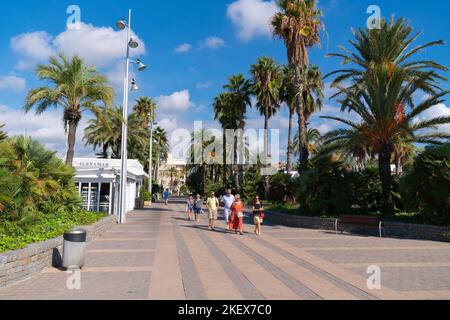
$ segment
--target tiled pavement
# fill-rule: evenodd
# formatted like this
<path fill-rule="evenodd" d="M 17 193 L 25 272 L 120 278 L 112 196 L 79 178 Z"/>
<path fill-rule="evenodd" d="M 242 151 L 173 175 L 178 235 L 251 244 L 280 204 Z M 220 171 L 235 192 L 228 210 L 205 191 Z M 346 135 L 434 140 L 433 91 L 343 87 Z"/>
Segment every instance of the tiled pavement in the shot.
<path fill-rule="evenodd" d="M 137 211 L 130 215 L 126 225 L 118 225 L 88 246 L 87 263 L 81 274 L 81 290 L 68 290 L 66 283 L 71 274 L 50 268 L 32 278 L 0 291 L 0 299 L 85 299 L 90 300 L 121 299 L 184 299 L 193 300 L 216 299 L 233 300 L 250 299 L 254 300 L 271 299 L 307 300 L 338 299 L 450 299 L 450 244 L 434 242 L 376 238 L 334 234 L 326 231 L 309 230 L 270 225 L 264 226 L 264 234 L 259 238 L 252 234 L 253 226 L 246 224 L 246 236 L 239 236 L 225 232 L 222 220 L 218 232 L 211 232 L 202 226 L 207 223 L 205 216 L 200 226 L 185 220 L 183 203 L 175 203 L 166 208 L 158 204 L 150 211 Z M 367 267 L 374 264 L 381 268 L 382 290 L 369 290 L 367 286 Z"/>

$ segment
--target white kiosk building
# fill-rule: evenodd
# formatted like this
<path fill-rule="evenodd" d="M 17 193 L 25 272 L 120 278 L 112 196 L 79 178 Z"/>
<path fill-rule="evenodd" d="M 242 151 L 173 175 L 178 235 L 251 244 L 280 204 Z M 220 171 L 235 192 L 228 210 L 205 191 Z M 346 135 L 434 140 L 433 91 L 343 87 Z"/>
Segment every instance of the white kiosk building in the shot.
<path fill-rule="evenodd" d="M 121 159 L 115 159 L 75 158 L 73 164 L 76 173 L 75 180 L 79 192 L 84 201 L 84 209 L 89 211 L 106 212 L 112 215 L 119 215 L 119 196 Z M 128 179 L 126 209 L 129 212 L 140 207 L 141 190 L 144 184 L 144 179 L 149 177 L 144 171 L 143 167 L 138 160 L 128 160 Z"/>

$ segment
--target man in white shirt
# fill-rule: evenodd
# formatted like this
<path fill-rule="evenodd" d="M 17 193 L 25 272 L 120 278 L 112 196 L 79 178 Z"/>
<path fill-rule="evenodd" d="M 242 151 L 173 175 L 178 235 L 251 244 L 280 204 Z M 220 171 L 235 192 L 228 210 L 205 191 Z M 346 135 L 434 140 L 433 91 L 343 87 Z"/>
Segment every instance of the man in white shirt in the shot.
<path fill-rule="evenodd" d="M 223 195 L 222 201 L 224 205 L 225 220 L 227 224 L 227 228 L 229 228 L 229 222 L 228 224 L 231 214 L 231 208 L 234 202 L 235 202 L 235 198 L 232 194 L 232 192 L 230 188 L 228 191 L 227 189 L 227 193 L 224 197 Z"/>

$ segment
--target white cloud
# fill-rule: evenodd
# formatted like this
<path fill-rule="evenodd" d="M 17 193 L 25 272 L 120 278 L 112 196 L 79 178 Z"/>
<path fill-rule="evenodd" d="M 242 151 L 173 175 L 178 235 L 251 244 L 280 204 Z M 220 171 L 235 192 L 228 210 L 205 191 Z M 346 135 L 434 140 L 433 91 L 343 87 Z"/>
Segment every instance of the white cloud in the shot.
<path fill-rule="evenodd" d="M 419 121 L 424 121 L 439 117 L 450 117 L 450 108 L 445 105 L 445 104 L 441 103 L 423 112 L 416 120 Z M 449 133 L 450 135 L 450 124 L 448 124 L 444 125 L 438 126 L 438 130 L 442 132 Z"/>
<path fill-rule="evenodd" d="M 51 35 L 46 32 L 42 31 L 27 33 L 16 36 L 11 39 L 11 47 L 21 58 L 15 67 L 22 70 L 32 68 L 36 63 L 43 62 L 50 56 L 54 55 L 58 52 L 62 52 L 69 56 L 76 54 L 80 55 L 89 65 L 94 65 L 97 67 L 108 67 L 113 63 L 124 56 L 126 39 L 126 31 L 116 31 L 110 27 L 97 27 L 90 24 L 78 23 L 56 36 Z M 140 55 L 146 53 L 145 44 L 137 35 L 133 35 L 141 45 L 136 49 L 131 50 L 132 55 Z"/>
<path fill-rule="evenodd" d="M 25 134 L 42 143 L 49 149 L 57 152 L 58 156 L 65 158 L 67 142 L 67 135 L 64 129 L 63 118 L 63 112 L 59 109 L 53 109 L 48 111 L 41 115 L 36 115 L 32 112 L 25 114 L 23 110 L 0 105 L 0 123 L 7 125 L 3 128 L 8 134 L 8 136 L 22 135 Z M 95 152 L 89 148 L 85 148 L 82 138 L 84 130 L 90 117 L 85 115 L 84 116 L 78 127 L 77 134 L 77 142 L 75 148 L 75 154 L 77 157 L 94 156 Z"/>
<path fill-rule="evenodd" d="M 191 44 L 185 43 L 180 45 L 174 50 L 177 53 L 184 53 L 189 52 L 192 48 Z"/>
<path fill-rule="evenodd" d="M 16 68 L 20 70 L 28 69 L 32 67 L 37 63 L 46 60 L 50 56 L 55 54 L 55 52 L 51 45 L 53 37 L 46 32 L 42 31 L 37 32 L 25 33 L 12 38 L 10 44 L 13 51 L 23 57 L 17 64 Z"/>
<path fill-rule="evenodd" d="M 218 49 L 225 46 L 225 40 L 216 36 L 210 36 L 212 37 L 208 37 L 205 41 L 204 39 L 202 46 L 206 47 L 213 50 L 217 50 Z"/>
<path fill-rule="evenodd" d="M 7 75 L 9 76 L 0 76 L 0 91 L 5 90 L 10 90 L 14 92 L 20 92 L 24 90 L 26 85 L 26 80 L 23 78 L 12 75 Z"/>
<path fill-rule="evenodd" d="M 258 36 L 265 36 L 270 37 L 272 33 L 270 25 L 270 21 L 277 10 L 277 6 L 274 1 L 254 0 L 239 0 L 229 4 L 227 11 L 227 16 L 238 29 L 238 37 L 244 41 L 248 41 Z"/>
<path fill-rule="evenodd" d="M 157 103 L 159 107 L 159 111 L 164 115 L 169 114 L 173 114 L 174 111 L 178 113 L 187 111 L 191 107 L 196 105 L 190 101 L 190 95 L 189 90 L 183 90 L 175 92 L 168 96 L 160 96 L 156 98 Z"/>

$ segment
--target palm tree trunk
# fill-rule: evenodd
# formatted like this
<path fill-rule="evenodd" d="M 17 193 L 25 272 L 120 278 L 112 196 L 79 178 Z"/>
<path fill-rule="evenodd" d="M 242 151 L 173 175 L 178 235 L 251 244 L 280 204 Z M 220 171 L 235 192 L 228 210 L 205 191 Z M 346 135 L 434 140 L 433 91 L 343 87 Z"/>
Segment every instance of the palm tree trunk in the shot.
<path fill-rule="evenodd" d="M 159 172 L 160 166 L 160 152 L 158 149 L 157 160 L 156 173 L 155 175 L 157 183 L 159 183 L 159 179 L 160 171 Z"/>
<path fill-rule="evenodd" d="M 392 145 L 385 145 L 382 150 L 378 155 L 379 165 L 379 171 L 380 177 L 382 184 L 382 199 L 383 211 L 385 215 L 389 216 L 393 216 L 394 212 L 392 190 L 392 180 L 391 161 L 393 149 Z"/>
<path fill-rule="evenodd" d="M 78 121 L 73 119 L 69 119 L 68 122 L 68 148 L 66 158 L 66 163 L 69 167 L 73 165 L 74 153 L 75 153 L 74 149 L 76 141 L 76 135 L 78 123 Z"/>
<path fill-rule="evenodd" d="M 401 155 L 397 155 L 395 156 L 396 166 L 396 175 L 398 176 L 402 174 L 403 172 L 403 165 L 402 161 L 403 159 Z"/>
<path fill-rule="evenodd" d="M 269 125 L 268 113 L 268 109 L 266 106 L 265 118 L 265 122 L 264 147 L 264 164 L 265 168 L 268 168 L 269 164 L 268 154 L 269 144 L 268 139 L 269 141 L 269 135 L 268 131 Z M 265 174 L 264 179 L 264 185 L 265 199 L 267 199 L 269 194 L 269 176 Z"/>
<path fill-rule="evenodd" d="M 293 143 L 292 138 L 293 122 L 294 112 L 292 108 L 290 108 L 289 115 L 289 122 L 288 137 L 287 156 L 287 164 L 286 169 L 288 173 L 292 170 L 292 152 L 293 154 L 292 145 Z"/>
<path fill-rule="evenodd" d="M 108 158 L 107 152 L 108 148 L 108 144 L 107 143 L 103 145 L 103 151 L 102 149 L 103 158 L 106 159 Z"/>

